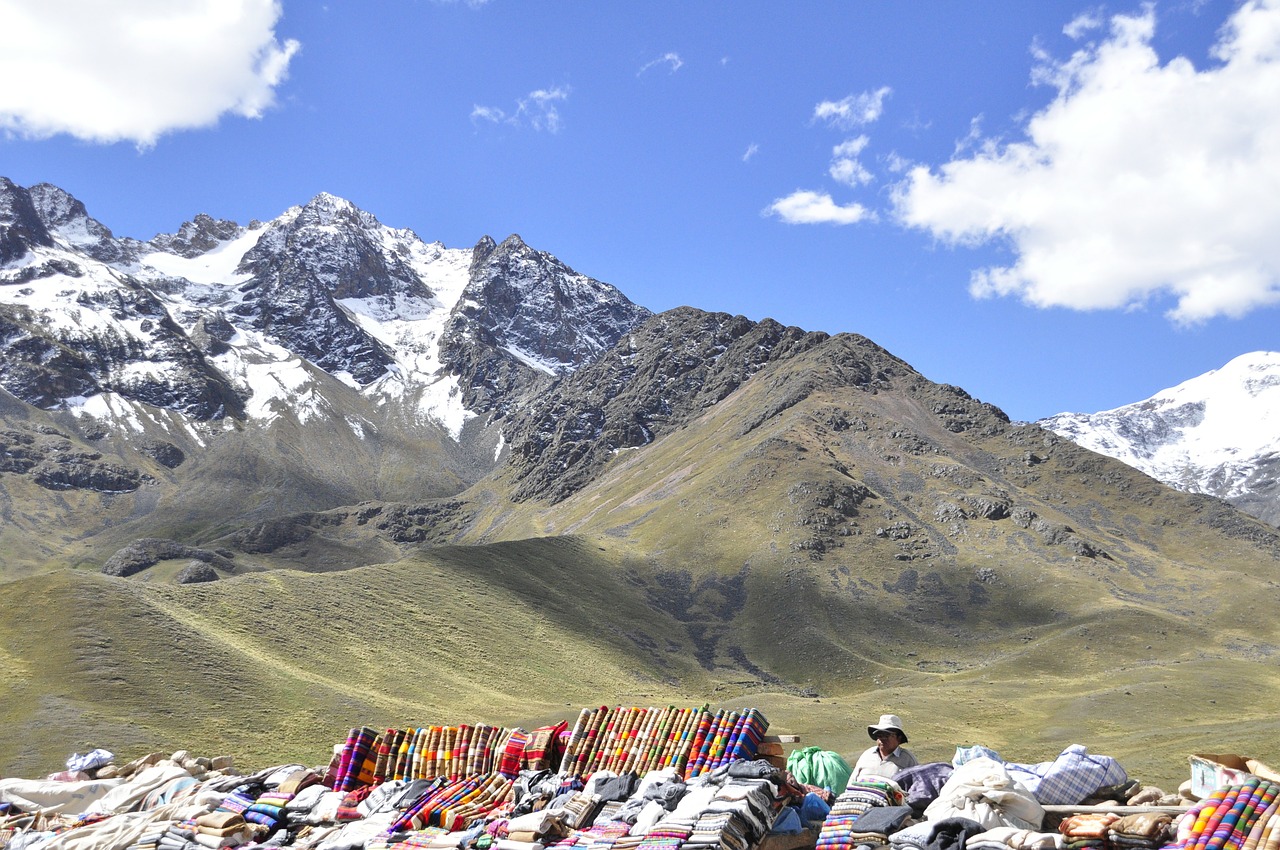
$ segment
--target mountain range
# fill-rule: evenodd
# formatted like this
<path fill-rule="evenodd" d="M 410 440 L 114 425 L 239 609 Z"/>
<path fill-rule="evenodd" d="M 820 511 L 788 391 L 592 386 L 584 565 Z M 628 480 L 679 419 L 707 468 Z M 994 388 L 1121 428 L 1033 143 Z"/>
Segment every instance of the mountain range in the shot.
<path fill-rule="evenodd" d="M 249 759 L 322 760 L 349 727 L 470 721 L 531 723 L 606 702 L 751 704 L 808 742 L 856 754 L 867 719 L 892 710 L 910 719 L 918 756 L 949 759 L 952 744 L 979 742 L 1035 762 L 1080 739 L 1167 783 L 1185 771 L 1185 753 L 1213 749 L 1276 759 L 1280 726 L 1266 699 L 1279 689 L 1280 628 L 1269 614 L 1280 588 L 1280 531 L 1210 494 L 1184 492 L 919 372 L 859 334 L 828 334 L 685 307 L 655 314 L 514 235 L 460 249 L 427 242 L 329 194 L 247 226 L 202 215 L 146 242 L 115 236 L 64 189 L 0 182 L 0 773 L 44 769 L 78 746 L 230 749 Z"/>

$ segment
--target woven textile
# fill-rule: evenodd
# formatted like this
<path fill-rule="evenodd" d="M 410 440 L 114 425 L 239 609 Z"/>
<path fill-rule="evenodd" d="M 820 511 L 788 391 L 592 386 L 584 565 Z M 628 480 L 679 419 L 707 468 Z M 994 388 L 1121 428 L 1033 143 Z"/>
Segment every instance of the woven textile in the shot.
<path fill-rule="evenodd" d="M 755 758 L 769 722 L 759 710 L 708 712 L 706 705 L 698 709 L 669 707 L 663 708 L 614 707 L 602 706 L 595 709 L 582 709 L 572 728 L 560 764 L 560 773 L 586 777 L 600 770 L 641 773 L 673 766 L 685 779 L 703 774 L 731 761 Z"/>
<path fill-rule="evenodd" d="M 1247 844 L 1251 850 L 1264 850 L 1280 843 L 1280 835 L 1274 827 L 1277 816 L 1277 802 L 1280 797 L 1280 784 L 1252 777 L 1243 783 L 1220 788 L 1179 819 L 1176 840 L 1164 846 L 1170 850 L 1244 850 Z"/>

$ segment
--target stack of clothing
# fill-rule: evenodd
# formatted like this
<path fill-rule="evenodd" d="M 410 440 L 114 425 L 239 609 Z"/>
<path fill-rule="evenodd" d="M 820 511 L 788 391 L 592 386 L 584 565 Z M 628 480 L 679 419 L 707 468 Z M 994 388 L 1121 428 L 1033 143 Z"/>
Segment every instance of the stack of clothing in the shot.
<path fill-rule="evenodd" d="M 201 850 L 200 846 L 195 842 L 196 832 L 194 828 L 174 823 L 169 825 L 164 833 L 157 842 L 157 850 Z"/>
<path fill-rule="evenodd" d="M 151 825 L 127 850 L 158 850 L 160 840 L 168 830 L 168 822 L 162 822 Z M 7 841 L 0 835 L 0 846 L 7 846 Z"/>
<path fill-rule="evenodd" d="M 1095 812 L 1072 815 L 1062 820 L 1058 828 L 1063 837 L 1066 850 L 1110 850 L 1107 840 L 1110 827 L 1120 819 L 1120 815 L 1110 812 Z"/>
<path fill-rule="evenodd" d="M 776 797 L 767 787 L 767 781 L 730 778 L 716 793 L 711 802 L 699 814 L 685 846 L 691 849 L 747 850 L 761 841 L 771 828 L 775 815 L 774 804 Z"/>
<path fill-rule="evenodd" d="M 262 790 L 261 783 L 243 783 L 234 788 L 221 802 L 215 811 L 221 811 L 241 814 L 253 804 Z"/>
<path fill-rule="evenodd" d="M 600 795 L 583 791 L 571 793 L 562 803 L 557 799 L 556 811 L 560 812 L 567 828 L 573 830 L 583 829 L 593 824 L 598 813 L 602 807 L 603 801 Z"/>
<path fill-rule="evenodd" d="M 823 823 L 816 845 L 816 850 L 850 850 L 856 843 L 853 839 L 855 824 L 859 817 L 873 808 L 903 806 L 905 798 L 901 788 L 892 780 L 884 778 L 851 781 L 833 804 L 829 813 Z"/>
<path fill-rule="evenodd" d="M 514 817 L 508 821 L 506 837 L 511 841 L 529 845 L 536 843 L 544 846 L 560 840 L 569 834 L 569 830 L 560 811 L 543 810 Z"/>
<path fill-rule="evenodd" d="M 202 846 L 216 850 L 222 848 L 235 847 L 248 842 L 265 834 L 266 830 L 260 830 L 249 824 L 241 814 L 225 812 L 213 812 L 197 817 L 194 823 L 196 835 L 194 840 Z"/>
<path fill-rule="evenodd" d="M 448 841 L 449 831 L 438 827 L 431 827 L 426 829 L 398 836 L 382 835 L 373 838 L 366 842 L 364 850 L 427 850 L 433 848 L 446 846 L 457 847 L 455 838 L 446 845 L 440 842 Z"/>
<path fill-rule="evenodd" d="M 987 757 L 976 757 L 955 768 L 940 790 L 936 799 L 926 807 L 923 814 L 926 820 L 937 821 L 952 817 L 964 818 L 978 822 L 986 829 L 1005 827 L 1036 830 L 1043 824 L 1046 812 L 1033 794 L 1014 778 L 1004 764 Z"/>
<path fill-rule="evenodd" d="M 579 850 L 609 850 L 621 838 L 627 835 L 630 830 L 630 824 L 622 821 L 605 819 L 584 829 L 575 830 L 566 838 L 555 843 L 555 847 L 561 850 L 568 850 L 573 847 Z"/>
<path fill-rule="evenodd" d="M 955 817 L 933 822 L 926 821 L 911 824 L 889 835 L 889 845 L 894 850 L 965 850 L 974 844 L 969 844 L 983 833 L 983 827 L 975 821 L 969 819 Z M 1007 850 L 1007 848 L 988 848 L 984 850 Z"/>
<path fill-rule="evenodd" d="M 651 827 L 644 836 L 635 846 L 643 850 L 679 850 L 689 838 L 693 831 L 696 821 L 692 819 L 678 817 L 674 815 L 663 819 Z M 614 846 L 621 846 L 621 840 Z"/>
<path fill-rule="evenodd" d="M 1136 813 L 1123 816 L 1108 827 L 1108 841 L 1112 850 L 1157 850 L 1165 845 L 1172 837 L 1173 817 L 1167 814 L 1153 813 Z"/>
<path fill-rule="evenodd" d="M 752 845 L 743 821 L 733 813 L 728 811 L 719 812 L 707 811 L 702 814 L 694 824 L 693 829 L 683 847 L 687 850 L 748 850 Z"/>
<path fill-rule="evenodd" d="M 852 822 L 848 839 L 852 847 L 870 848 L 883 847 L 889 845 L 889 836 L 911 823 L 912 809 L 908 806 L 879 806 L 870 808 Z"/>

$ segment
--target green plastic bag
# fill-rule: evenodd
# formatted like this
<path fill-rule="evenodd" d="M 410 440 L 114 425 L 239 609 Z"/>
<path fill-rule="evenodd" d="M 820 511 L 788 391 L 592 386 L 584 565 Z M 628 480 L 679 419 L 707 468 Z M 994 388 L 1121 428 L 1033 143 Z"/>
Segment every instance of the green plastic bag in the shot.
<path fill-rule="evenodd" d="M 788 756 L 787 769 L 799 783 L 820 787 L 839 793 L 846 788 L 852 769 L 838 753 L 814 746 L 794 751 Z"/>

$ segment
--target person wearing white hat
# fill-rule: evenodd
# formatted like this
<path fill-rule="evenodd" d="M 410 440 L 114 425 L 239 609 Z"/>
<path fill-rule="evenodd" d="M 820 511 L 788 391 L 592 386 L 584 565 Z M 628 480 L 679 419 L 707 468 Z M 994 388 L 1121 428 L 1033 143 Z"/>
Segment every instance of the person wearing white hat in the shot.
<path fill-rule="evenodd" d="M 880 717 L 879 722 L 867 727 L 868 734 L 876 743 L 861 754 L 855 763 L 851 779 L 857 779 L 878 776 L 891 777 L 901 770 L 919 765 L 916 757 L 901 745 L 907 743 L 908 738 L 902 727 L 902 721 L 897 715 L 885 714 Z"/>

